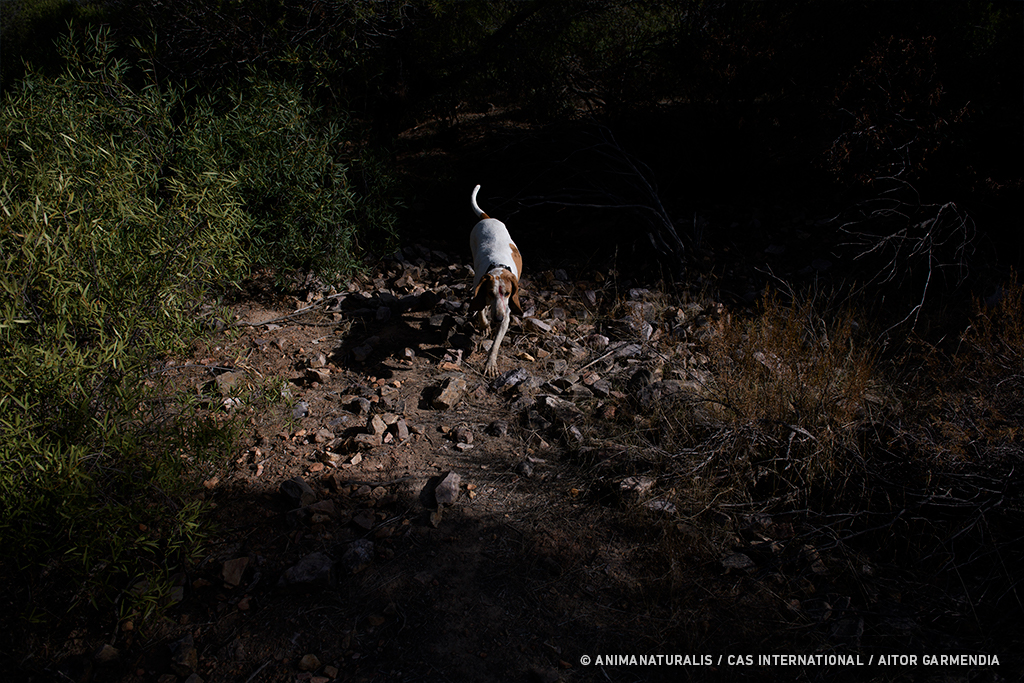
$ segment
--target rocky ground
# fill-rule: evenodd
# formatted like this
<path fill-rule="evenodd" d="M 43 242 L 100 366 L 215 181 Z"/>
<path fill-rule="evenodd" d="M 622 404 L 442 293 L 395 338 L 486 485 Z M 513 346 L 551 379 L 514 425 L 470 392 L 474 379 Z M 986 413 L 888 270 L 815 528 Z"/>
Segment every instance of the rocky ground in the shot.
<path fill-rule="evenodd" d="M 339 292 L 312 279 L 295 284 L 290 295 L 258 277 L 221 312 L 228 323 L 187 357 L 168 361 L 159 374 L 174 388 L 197 396 L 203 414 L 240 419 L 241 447 L 208 466 L 204 496 L 215 514 L 216 530 L 198 563 L 177 578 L 167 618 L 156 622 L 128 618 L 107 632 L 81 631 L 54 655 L 56 680 L 136 682 L 381 681 L 792 680 L 793 668 L 731 665 L 717 659 L 728 654 L 907 652 L 960 647 L 938 619 L 927 626 L 895 573 L 839 543 L 824 548 L 800 512 L 772 515 L 700 498 L 688 469 L 658 464 L 669 455 L 651 444 L 652 415 L 681 396 L 695 412 L 716 409 L 699 398 L 714 381 L 701 350 L 732 313 L 721 303 L 679 292 L 671 296 L 616 280 L 615 272 L 526 271 L 522 284 L 524 316 L 514 321 L 492 381 L 481 374 L 487 347 L 464 318 L 471 272 L 461 255 L 412 244 Z M 797 671 L 798 680 L 1001 681 L 999 675 L 973 679 L 968 668 L 934 669 L 921 679 L 905 668 L 866 677 L 864 668 L 818 666 Z M 674 656 L 674 666 L 585 663 L 598 655 Z"/>
<path fill-rule="evenodd" d="M 523 282 L 525 315 L 514 323 L 501 355 L 501 376 L 488 382 L 481 373 L 487 343 L 473 334 L 463 315 L 471 270 L 442 252 L 415 245 L 386 260 L 371 277 L 341 293 L 306 282 L 304 297 L 281 296 L 257 284 L 229 308 L 234 321 L 191 358 L 170 362 L 163 374 L 203 395 L 213 410 L 245 417 L 244 446 L 204 481 L 219 530 L 200 564 L 180 579 L 168 620 L 139 630 L 129 619 L 84 656 L 70 658 L 61 670 L 72 679 L 135 681 L 552 680 L 588 677 L 581 655 L 648 652 L 663 628 L 647 621 L 664 610 L 639 604 L 632 564 L 645 560 L 644 540 L 630 537 L 630 525 L 615 521 L 624 511 L 593 504 L 588 472 L 620 454 L 591 438 L 590 421 L 614 421 L 663 395 L 699 389 L 700 371 L 665 378 L 663 359 L 685 350 L 680 329 L 697 336 L 723 314 L 721 305 L 701 304 L 665 309 L 647 289 L 620 290 L 600 272 L 573 282 L 560 270 L 527 274 Z M 622 476 L 615 482 L 642 524 L 685 536 L 672 504 L 657 497 L 653 479 Z M 280 390 L 284 398 L 256 411 L 246 401 L 258 387 Z"/>

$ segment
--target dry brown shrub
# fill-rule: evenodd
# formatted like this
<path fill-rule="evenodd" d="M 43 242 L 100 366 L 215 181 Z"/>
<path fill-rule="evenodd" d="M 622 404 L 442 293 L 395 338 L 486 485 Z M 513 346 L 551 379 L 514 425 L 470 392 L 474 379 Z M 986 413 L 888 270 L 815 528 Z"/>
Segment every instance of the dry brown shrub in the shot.
<path fill-rule="evenodd" d="M 1006 455 L 1018 454 L 1024 434 L 1024 342 L 1024 287 L 1014 281 L 987 301 L 976 301 L 972 323 L 961 335 L 956 348 L 946 353 L 932 348 L 929 358 L 929 382 L 919 398 L 918 409 L 924 416 L 919 423 L 918 445 L 937 464 L 956 468 L 994 466 Z"/>
<path fill-rule="evenodd" d="M 711 398 L 718 406 L 718 418 L 745 444 L 757 479 L 764 480 L 765 470 L 773 473 L 773 482 L 800 488 L 817 483 L 827 488 L 860 462 L 855 435 L 864 413 L 864 397 L 873 377 L 873 354 L 855 341 L 855 324 L 850 313 L 827 318 L 819 313 L 813 302 L 785 304 L 768 297 L 759 315 L 745 320 L 731 318 L 708 346 L 715 380 Z"/>
<path fill-rule="evenodd" d="M 1024 286 L 1018 284 L 1015 277 L 1011 284 L 998 290 L 989 302 L 975 300 L 975 317 L 973 323 L 962 336 L 957 356 L 967 361 L 967 368 L 980 379 L 994 379 L 1015 378 L 1019 380 L 1024 372 Z"/>

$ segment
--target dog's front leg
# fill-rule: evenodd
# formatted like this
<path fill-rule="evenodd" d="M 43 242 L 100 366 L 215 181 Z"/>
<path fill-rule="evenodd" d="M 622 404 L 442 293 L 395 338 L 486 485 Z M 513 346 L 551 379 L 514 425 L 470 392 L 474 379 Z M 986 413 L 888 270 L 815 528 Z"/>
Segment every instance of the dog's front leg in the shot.
<path fill-rule="evenodd" d="M 511 314 L 506 303 L 503 308 L 496 305 L 496 315 L 500 316 L 500 322 L 497 333 L 490 349 L 484 372 L 485 376 L 489 377 L 493 377 L 498 374 L 497 361 L 499 347 L 509 327 Z"/>

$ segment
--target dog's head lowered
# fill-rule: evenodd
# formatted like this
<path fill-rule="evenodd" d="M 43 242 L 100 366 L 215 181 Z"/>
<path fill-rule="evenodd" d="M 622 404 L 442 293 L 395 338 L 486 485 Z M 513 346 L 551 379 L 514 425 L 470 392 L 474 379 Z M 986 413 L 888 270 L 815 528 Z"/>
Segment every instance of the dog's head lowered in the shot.
<path fill-rule="evenodd" d="M 508 313 L 509 306 L 518 313 L 522 315 L 522 308 L 519 301 L 519 285 L 518 280 L 509 270 L 502 268 L 494 268 L 483 277 L 477 286 L 470 304 L 470 312 L 482 310 L 493 304 L 496 317 L 503 319 Z"/>

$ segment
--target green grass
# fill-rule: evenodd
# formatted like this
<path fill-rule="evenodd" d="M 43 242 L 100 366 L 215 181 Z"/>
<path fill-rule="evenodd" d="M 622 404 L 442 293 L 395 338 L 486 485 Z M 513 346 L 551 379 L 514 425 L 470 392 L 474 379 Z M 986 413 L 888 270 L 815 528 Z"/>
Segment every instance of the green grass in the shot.
<path fill-rule="evenodd" d="M 195 483 L 211 462 L 230 453 L 245 412 L 228 416 L 208 402 L 190 402 L 152 378 L 160 359 L 184 351 L 207 327 L 209 294 L 237 283 L 254 264 L 271 263 L 282 269 L 305 267 L 330 279 L 358 269 L 361 244 L 389 240 L 394 202 L 389 179 L 371 155 L 363 155 L 344 124 L 328 124 L 295 87 L 254 78 L 234 91 L 201 99 L 162 83 L 146 64 L 134 68 L 114 58 L 114 47 L 102 30 L 83 38 L 72 35 L 59 46 L 67 69 L 56 79 L 32 73 L 3 101 L 0 122 L 0 418 L 0 565 L 14 602 L 26 607 L 29 621 L 53 620 L 83 604 L 152 616 L 166 603 L 170 574 L 191 562 L 204 536 L 202 506 L 191 498 Z M 280 388 L 255 387 L 242 401 L 280 400 Z M 47 595 L 52 600 L 27 600 L 28 595 Z"/>

